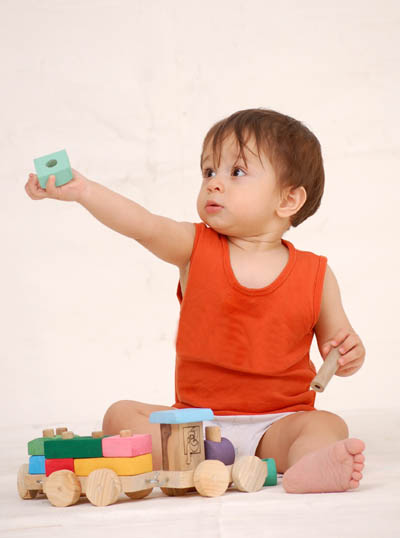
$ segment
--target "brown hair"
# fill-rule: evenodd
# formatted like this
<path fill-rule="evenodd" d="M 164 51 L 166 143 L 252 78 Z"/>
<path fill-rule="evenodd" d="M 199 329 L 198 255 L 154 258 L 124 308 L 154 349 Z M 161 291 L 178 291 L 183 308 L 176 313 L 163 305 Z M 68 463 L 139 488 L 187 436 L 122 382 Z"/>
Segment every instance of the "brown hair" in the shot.
<path fill-rule="evenodd" d="M 320 205 L 324 188 L 324 169 L 320 143 L 314 134 L 301 122 L 293 118 L 272 110 L 259 108 L 239 111 L 213 125 L 204 139 L 201 158 L 201 168 L 205 149 L 211 142 L 213 155 L 219 165 L 223 141 L 229 135 L 233 133 L 237 140 L 239 147 L 239 154 L 247 166 L 244 150 L 249 139 L 254 137 L 257 145 L 258 157 L 263 153 L 269 158 L 276 171 L 281 188 L 290 187 L 296 188 L 303 186 L 307 193 L 307 200 L 297 213 L 291 217 L 291 225 L 295 227 L 315 213 Z"/>

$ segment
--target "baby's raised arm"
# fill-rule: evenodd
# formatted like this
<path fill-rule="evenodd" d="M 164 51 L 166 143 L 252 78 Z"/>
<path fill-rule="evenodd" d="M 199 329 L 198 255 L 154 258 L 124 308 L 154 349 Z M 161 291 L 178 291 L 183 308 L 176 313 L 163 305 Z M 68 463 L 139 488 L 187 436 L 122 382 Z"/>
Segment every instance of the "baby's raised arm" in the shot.
<path fill-rule="evenodd" d="M 60 187 L 55 187 L 55 176 L 50 176 L 45 189 L 41 188 L 36 174 L 30 174 L 28 181 L 25 186 L 26 192 L 32 199 L 37 200 L 48 198 L 66 201 L 76 201 L 88 210 L 94 217 L 107 226 L 120 233 L 134 239 L 163 260 L 182 268 L 188 263 L 191 255 L 195 233 L 195 224 L 187 222 L 178 222 L 171 219 L 154 214 L 135 202 L 85 177 L 73 168 L 73 179 Z"/>

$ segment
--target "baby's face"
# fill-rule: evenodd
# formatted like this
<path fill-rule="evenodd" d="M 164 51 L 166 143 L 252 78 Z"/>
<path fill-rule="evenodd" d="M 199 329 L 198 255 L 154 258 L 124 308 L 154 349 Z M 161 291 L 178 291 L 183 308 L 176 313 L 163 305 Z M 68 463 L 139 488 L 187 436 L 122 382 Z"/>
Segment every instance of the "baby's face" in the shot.
<path fill-rule="evenodd" d="M 247 165 L 239 156 L 239 148 L 235 137 L 231 135 L 223 142 L 220 162 L 218 168 L 214 168 L 211 143 L 204 151 L 202 171 L 203 179 L 197 202 L 197 210 L 202 221 L 221 234 L 238 237 L 249 237 L 271 232 L 276 228 L 276 221 L 275 208 L 279 205 L 280 197 L 280 190 L 276 175 L 271 163 L 267 157 L 262 154 L 260 162 L 255 141 L 251 140 L 247 143 L 249 150 L 245 150 Z"/>

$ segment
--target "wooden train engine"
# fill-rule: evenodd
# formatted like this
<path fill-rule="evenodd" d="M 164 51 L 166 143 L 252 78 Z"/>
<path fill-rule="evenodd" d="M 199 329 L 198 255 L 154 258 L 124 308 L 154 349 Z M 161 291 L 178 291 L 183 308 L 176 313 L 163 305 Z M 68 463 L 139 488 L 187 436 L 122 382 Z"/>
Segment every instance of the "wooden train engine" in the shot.
<path fill-rule="evenodd" d="M 43 437 L 28 442 L 29 463 L 20 466 L 17 483 L 19 495 L 23 499 L 33 499 L 38 493 L 45 494 L 53 506 L 68 506 L 76 503 L 83 494 L 96 506 L 105 506 L 115 503 L 123 492 L 132 499 L 140 499 L 150 494 L 154 487 L 159 487 L 167 496 L 183 495 L 190 491 L 197 491 L 200 495 L 211 497 L 222 495 L 231 484 L 240 491 L 251 492 L 260 490 L 264 486 L 277 484 L 275 461 L 271 459 L 262 460 L 255 456 L 235 457 L 235 451 L 229 440 L 221 437 L 220 428 L 213 426 L 205 427 L 206 439 L 204 439 L 203 421 L 211 421 L 215 417 L 210 409 L 183 409 L 156 412 L 150 415 L 150 423 L 160 423 L 163 461 L 162 470 L 152 470 L 152 451 L 151 434 L 133 435 L 130 430 L 124 430 L 115 436 L 104 436 L 102 432 L 94 432 L 91 437 L 76 436 L 65 428 L 55 430 L 44 430 Z"/>

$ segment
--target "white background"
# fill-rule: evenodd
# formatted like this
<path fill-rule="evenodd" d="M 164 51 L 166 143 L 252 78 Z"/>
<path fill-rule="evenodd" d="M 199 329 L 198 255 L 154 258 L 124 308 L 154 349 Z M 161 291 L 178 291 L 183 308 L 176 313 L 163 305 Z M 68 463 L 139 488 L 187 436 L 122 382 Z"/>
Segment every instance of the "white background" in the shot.
<path fill-rule="evenodd" d="M 367 348 L 366 366 L 352 378 L 333 378 L 326 392 L 317 398 L 317 407 L 331 410 L 399 407 L 398 385 L 399 365 L 399 163 L 400 9 L 398 1 L 376 0 L 318 1 L 156 0 L 0 0 L 1 121 L 0 148 L 1 309 L 0 314 L 1 407 L 2 425 L 67 423 L 79 419 L 100 420 L 111 402 L 125 398 L 170 405 L 174 402 L 174 346 L 179 310 L 176 295 L 178 269 L 161 261 L 134 242 L 104 227 L 79 205 L 48 200 L 35 203 L 25 195 L 24 186 L 34 158 L 66 148 L 73 168 L 146 206 L 149 210 L 180 220 L 199 221 L 194 204 L 201 179 L 199 161 L 202 140 L 210 125 L 237 110 L 255 107 L 272 108 L 303 121 L 316 134 L 322 144 L 327 183 L 322 205 L 317 214 L 284 236 L 298 248 L 325 255 L 339 281 L 346 313 Z M 314 343 L 311 356 L 317 367 L 322 363 Z"/>

